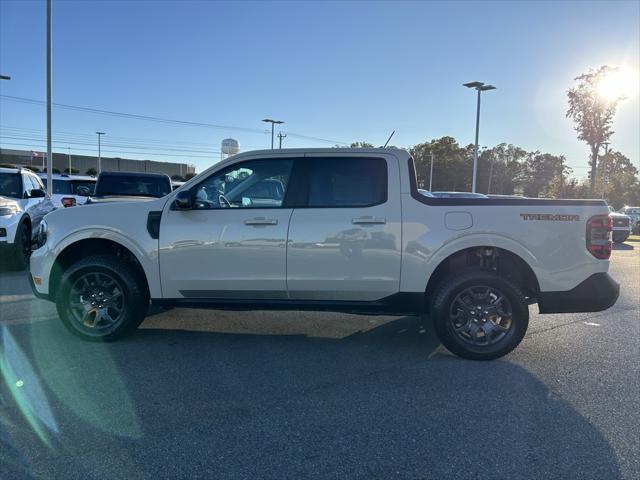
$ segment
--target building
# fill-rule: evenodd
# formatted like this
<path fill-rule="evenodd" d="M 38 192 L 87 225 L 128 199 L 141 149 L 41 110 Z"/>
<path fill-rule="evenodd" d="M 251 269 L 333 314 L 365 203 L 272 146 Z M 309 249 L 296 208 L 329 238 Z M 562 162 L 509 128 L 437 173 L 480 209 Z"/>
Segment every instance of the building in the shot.
<path fill-rule="evenodd" d="M 164 173 L 170 176 L 183 176 L 195 173 L 195 166 L 184 163 L 163 162 L 151 160 L 138 160 L 115 157 L 101 157 L 101 168 L 105 171 L 119 171 L 142 172 Z M 46 162 L 46 152 L 34 152 L 26 150 L 17 150 L 0 148 L 0 164 L 8 164 L 36 168 L 43 172 Z M 94 156 L 77 155 L 71 154 L 71 168 L 78 170 L 80 174 L 85 174 L 91 167 L 97 171 L 98 158 Z M 53 153 L 53 169 L 57 169 L 62 172 L 69 168 L 69 153 Z"/>

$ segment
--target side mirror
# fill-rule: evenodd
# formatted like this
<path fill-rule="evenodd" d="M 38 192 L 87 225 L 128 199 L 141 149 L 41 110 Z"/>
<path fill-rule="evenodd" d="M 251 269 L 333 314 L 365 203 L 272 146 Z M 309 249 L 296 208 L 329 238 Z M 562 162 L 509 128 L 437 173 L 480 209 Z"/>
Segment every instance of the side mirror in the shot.
<path fill-rule="evenodd" d="M 32 198 L 41 198 L 46 197 L 46 192 L 41 189 L 32 189 L 30 192 L 29 197 Z"/>
<path fill-rule="evenodd" d="M 91 190 L 86 186 L 79 186 L 77 189 L 77 195 L 80 196 L 87 197 L 91 195 Z"/>
<path fill-rule="evenodd" d="M 252 201 L 250 198 L 246 197 L 242 197 L 242 206 L 245 207 L 249 207 L 252 205 Z"/>
<path fill-rule="evenodd" d="M 192 202 L 191 193 L 188 191 L 180 191 L 176 196 L 173 203 L 174 209 L 179 210 L 192 210 Z"/>

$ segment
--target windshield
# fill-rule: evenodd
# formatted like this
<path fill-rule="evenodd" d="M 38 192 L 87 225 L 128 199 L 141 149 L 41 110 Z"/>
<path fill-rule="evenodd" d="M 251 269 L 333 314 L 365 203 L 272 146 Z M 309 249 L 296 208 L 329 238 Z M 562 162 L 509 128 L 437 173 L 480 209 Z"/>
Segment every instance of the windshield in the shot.
<path fill-rule="evenodd" d="M 0 173 L 0 196 L 10 197 L 15 198 L 22 198 L 22 185 L 21 178 L 19 173 L 6 173 L 2 172 L 4 173 Z"/>
<path fill-rule="evenodd" d="M 80 195 L 77 190 L 81 187 L 85 187 L 88 188 L 89 192 L 92 194 L 94 190 L 96 183 L 95 181 L 87 180 L 73 180 L 69 182 L 67 182 L 71 184 L 71 188 L 74 195 Z"/>
<path fill-rule="evenodd" d="M 98 181 L 95 194 L 100 195 L 144 196 L 161 198 L 171 192 L 171 185 L 169 180 L 162 177 L 151 177 L 120 175 L 110 175 L 106 176 L 102 176 Z"/>

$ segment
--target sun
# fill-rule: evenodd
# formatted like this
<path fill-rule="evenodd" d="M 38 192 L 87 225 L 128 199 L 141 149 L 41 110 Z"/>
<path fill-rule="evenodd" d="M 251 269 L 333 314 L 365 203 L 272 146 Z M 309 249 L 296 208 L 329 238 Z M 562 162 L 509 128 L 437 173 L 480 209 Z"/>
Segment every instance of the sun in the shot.
<path fill-rule="evenodd" d="M 598 84 L 598 93 L 600 97 L 607 101 L 613 101 L 625 98 L 629 98 L 635 96 L 638 92 L 639 84 L 640 80 L 637 71 L 629 67 L 620 67 L 615 70 L 610 71 Z"/>

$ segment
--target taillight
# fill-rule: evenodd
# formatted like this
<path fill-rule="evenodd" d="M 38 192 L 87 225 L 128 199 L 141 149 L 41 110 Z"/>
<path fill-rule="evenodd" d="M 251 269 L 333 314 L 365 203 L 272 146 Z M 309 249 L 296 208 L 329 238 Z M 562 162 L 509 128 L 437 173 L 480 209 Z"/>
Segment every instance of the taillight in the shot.
<path fill-rule="evenodd" d="M 597 215 L 592 217 L 587 221 L 586 236 L 586 248 L 593 256 L 599 259 L 610 259 L 612 248 L 612 218 L 608 215 Z"/>
<path fill-rule="evenodd" d="M 76 204 L 76 199 L 73 197 L 63 197 L 61 201 L 63 205 L 65 208 L 75 206 Z"/>

